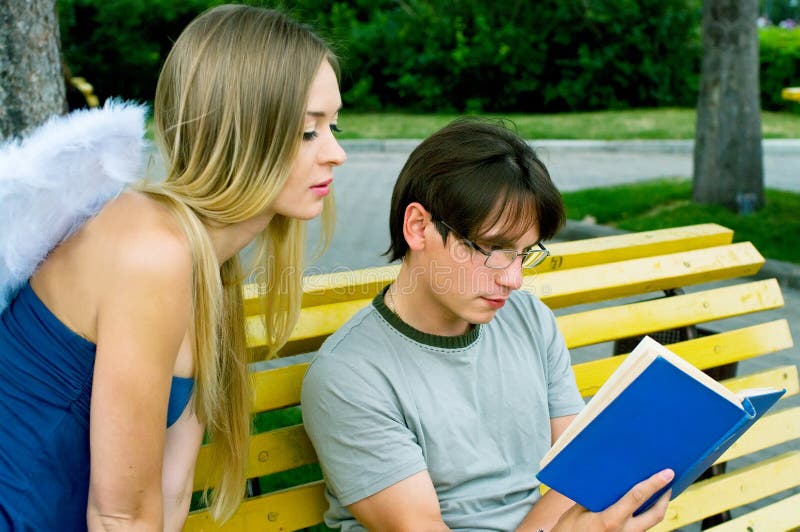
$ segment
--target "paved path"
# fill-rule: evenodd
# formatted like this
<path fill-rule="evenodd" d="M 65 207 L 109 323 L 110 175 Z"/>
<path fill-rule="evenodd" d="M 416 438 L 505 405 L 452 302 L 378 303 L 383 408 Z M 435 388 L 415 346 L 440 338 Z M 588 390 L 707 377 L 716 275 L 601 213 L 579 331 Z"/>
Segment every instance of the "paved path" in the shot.
<path fill-rule="evenodd" d="M 410 152 L 419 141 L 344 141 L 343 145 L 348 153 L 348 161 L 334 172 L 338 218 L 336 235 L 330 250 L 315 266 L 317 272 L 345 268 L 359 268 L 383 264 L 380 254 L 388 245 L 388 210 L 393 184 Z M 692 171 L 692 141 L 641 141 L 619 142 L 575 141 L 541 141 L 534 143 L 558 187 L 565 191 L 629 182 L 666 176 L 690 176 Z M 767 186 L 800 192 L 800 140 L 765 141 L 765 179 Z"/>

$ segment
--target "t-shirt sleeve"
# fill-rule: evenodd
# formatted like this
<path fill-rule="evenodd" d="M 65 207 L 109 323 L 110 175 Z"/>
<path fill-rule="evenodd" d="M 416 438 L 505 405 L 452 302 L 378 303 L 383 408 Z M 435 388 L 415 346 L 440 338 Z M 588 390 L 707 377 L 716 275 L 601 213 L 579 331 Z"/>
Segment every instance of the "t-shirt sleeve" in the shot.
<path fill-rule="evenodd" d="M 311 365 L 304 379 L 302 390 L 302 408 L 304 425 L 318 456 L 328 488 L 343 506 L 348 506 L 427 468 L 415 434 L 403 423 L 403 416 L 394 392 L 384 375 L 375 367 L 359 367 L 358 371 L 330 354 L 323 358 L 317 358 Z"/>
<path fill-rule="evenodd" d="M 549 333 L 546 337 L 547 344 L 546 348 L 548 361 L 548 404 L 551 418 L 577 414 L 585 404 L 577 387 L 569 353 L 562 334 L 558 328 L 555 317 L 547 308 L 544 320 Z"/>

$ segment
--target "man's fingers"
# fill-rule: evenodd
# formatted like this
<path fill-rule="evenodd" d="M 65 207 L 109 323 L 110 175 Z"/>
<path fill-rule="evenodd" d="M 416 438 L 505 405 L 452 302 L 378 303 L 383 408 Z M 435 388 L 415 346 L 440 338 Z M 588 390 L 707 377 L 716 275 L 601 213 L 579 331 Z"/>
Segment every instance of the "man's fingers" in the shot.
<path fill-rule="evenodd" d="M 669 502 L 671 494 L 671 490 L 667 490 L 664 494 L 662 494 L 654 505 L 645 512 L 638 516 L 630 520 L 625 528 L 626 530 L 637 531 L 647 530 L 654 526 L 662 521 L 666 512 Z"/>
<path fill-rule="evenodd" d="M 605 515 L 603 521 L 614 523 L 623 523 L 640 507 L 653 495 L 666 486 L 674 477 L 674 472 L 669 469 L 665 469 L 634 486 L 631 490 L 618 501 L 603 512 Z"/>

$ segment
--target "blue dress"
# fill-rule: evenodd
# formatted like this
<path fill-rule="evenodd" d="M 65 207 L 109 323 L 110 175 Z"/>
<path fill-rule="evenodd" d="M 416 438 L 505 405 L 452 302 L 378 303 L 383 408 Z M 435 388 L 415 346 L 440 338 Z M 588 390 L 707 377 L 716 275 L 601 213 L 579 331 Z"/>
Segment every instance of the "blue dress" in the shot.
<path fill-rule="evenodd" d="M 90 467 L 89 428 L 91 390 L 96 346 L 69 329 L 49 311 L 27 283 L 0 316 L 0 531 L 75 531 L 85 530 Z M 188 403 L 194 379 L 173 377 L 168 409 L 168 427 L 178 419 Z"/>

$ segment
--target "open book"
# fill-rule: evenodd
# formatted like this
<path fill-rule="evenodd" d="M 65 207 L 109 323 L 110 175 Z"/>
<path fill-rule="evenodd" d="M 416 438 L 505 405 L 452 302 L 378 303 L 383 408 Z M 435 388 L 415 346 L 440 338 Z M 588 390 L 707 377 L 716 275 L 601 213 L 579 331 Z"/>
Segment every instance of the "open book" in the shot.
<path fill-rule="evenodd" d="M 556 442 L 540 463 L 540 471 L 537 476 L 540 481 L 592 511 L 601 511 L 620 499 L 634 485 L 662 469 L 671 468 L 676 472 L 671 486 L 674 499 L 711 465 L 767 410 L 784 394 L 785 390 L 757 389 L 734 393 L 651 338 L 645 337 L 602 387 Z M 658 499 L 659 492 L 638 510 L 643 511 Z"/>

